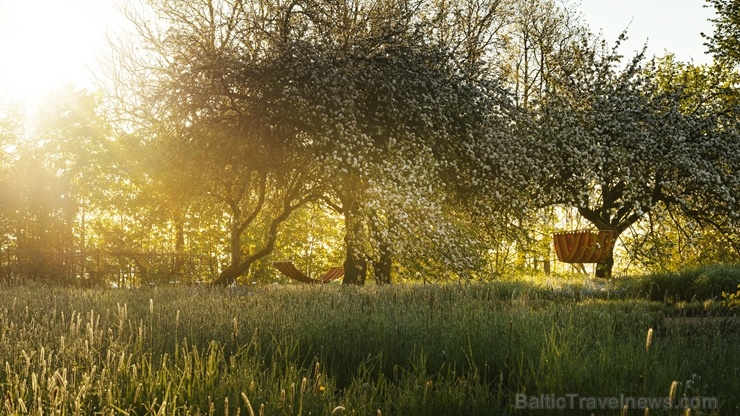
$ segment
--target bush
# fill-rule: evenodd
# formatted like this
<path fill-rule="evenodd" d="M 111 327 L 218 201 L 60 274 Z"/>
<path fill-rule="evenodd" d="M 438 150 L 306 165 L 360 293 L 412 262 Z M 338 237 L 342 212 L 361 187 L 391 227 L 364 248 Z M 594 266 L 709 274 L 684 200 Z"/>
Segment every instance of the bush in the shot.
<path fill-rule="evenodd" d="M 627 278 L 616 280 L 614 284 L 614 289 L 626 291 L 629 297 L 644 297 L 653 301 L 662 301 L 673 304 L 682 301 L 701 301 L 719 299 L 723 293 L 734 292 L 740 281 L 740 264 L 735 265 L 707 265 L 693 268 L 689 268 L 676 272 L 666 272 L 656 273 L 636 278 Z"/>
<path fill-rule="evenodd" d="M 729 293 L 723 292 L 722 296 L 723 298 L 722 305 L 727 308 L 735 310 L 736 309 L 740 309 L 740 284 L 737 287 L 737 292 L 733 293 Z"/>

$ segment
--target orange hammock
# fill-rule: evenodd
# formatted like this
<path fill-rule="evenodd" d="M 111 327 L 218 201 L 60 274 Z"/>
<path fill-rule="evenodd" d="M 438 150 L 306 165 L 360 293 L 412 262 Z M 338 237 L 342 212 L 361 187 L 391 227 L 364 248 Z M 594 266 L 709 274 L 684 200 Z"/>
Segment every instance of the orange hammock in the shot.
<path fill-rule="evenodd" d="M 615 232 L 608 230 L 602 230 L 597 233 L 585 230 L 561 232 L 554 234 L 554 247 L 559 261 L 569 263 L 598 263 L 606 260 L 611 253 L 616 239 Z"/>
<path fill-rule="evenodd" d="M 343 267 L 335 267 L 331 268 L 323 275 L 315 279 L 308 276 L 296 268 L 292 262 L 282 261 L 284 262 L 274 262 L 273 265 L 284 275 L 300 282 L 310 284 L 320 284 L 329 282 L 337 279 L 344 275 L 344 271 Z"/>

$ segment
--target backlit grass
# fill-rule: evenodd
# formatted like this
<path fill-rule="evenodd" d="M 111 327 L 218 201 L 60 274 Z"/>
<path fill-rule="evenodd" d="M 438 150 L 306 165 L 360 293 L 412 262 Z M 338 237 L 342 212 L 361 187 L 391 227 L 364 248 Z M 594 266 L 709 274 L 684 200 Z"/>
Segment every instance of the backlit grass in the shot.
<path fill-rule="evenodd" d="M 665 306 L 645 300 L 617 300 L 506 283 L 473 285 L 370 287 L 365 288 L 292 286 L 248 289 L 180 288 L 125 290 L 0 287 L 0 394 L 3 414 L 225 415 L 229 414 L 306 415 L 577 414 L 579 409 L 560 412 L 516 410 L 516 395 L 550 395 L 667 397 L 674 380 L 678 397 L 718 397 L 720 414 L 736 414 L 740 408 L 740 357 L 736 352 L 740 335 L 738 328 L 720 320 L 689 328 L 664 323 Z M 620 410 L 599 409 L 595 414 L 622 414 Z M 654 328 L 649 349 L 645 346 L 648 328 Z M 654 410 L 649 414 L 671 414 Z"/>

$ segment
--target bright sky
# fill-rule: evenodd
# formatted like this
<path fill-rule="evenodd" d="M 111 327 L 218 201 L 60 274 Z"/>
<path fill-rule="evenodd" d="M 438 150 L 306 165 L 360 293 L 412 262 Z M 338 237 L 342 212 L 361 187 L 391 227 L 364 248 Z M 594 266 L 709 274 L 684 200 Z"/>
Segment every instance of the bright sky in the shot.
<path fill-rule="evenodd" d="M 105 31 L 121 20 L 113 4 L 118 0 L 0 0 L 0 97 L 8 95 L 32 102 L 55 84 L 71 81 L 88 87 L 95 66 L 96 52 L 105 47 Z M 713 15 L 713 10 L 704 8 L 705 0 L 580 0 L 582 13 L 594 33 L 603 32 L 604 37 L 612 43 L 623 29 L 629 27 L 630 40 L 622 51 L 626 55 L 630 55 L 648 39 L 649 55 L 663 55 L 664 50 L 674 52 L 680 60 L 707 63 L 711 59 L 705 55 L 701 31 L 711 33 L 712 25 L 706 20 Z"/>
<path fill-rule="evenodd" d="M 83 84 L 91 80 L 90 71 L 96 64 L 96 51 L 105 47 L 105 31 L 115 20 L 117 13 L 112 4 L 114 0 L 0 0 L 0 93 L 27 100 L 34 100 L 53 85 L 68 82 Z"/>
<path fill-rule="evenodd" d="M 674 53 L 678 60 L 698 64 L 711 63 L 711 57 L 704 54 L 706 49 L 703 45 L 704 41 L 700 33 L 703 32 L 709 35 L 713 32 L 713 25 L 707 20 L 715 16 L 714 9 L 702 7 L 707 4 L 705 0 L 581 0 L 580 8 L 593 33 L 602 32 L 605 39 L 612 44 L 626 27 L 629 40 L 620 50 L 626 57 L 633 56 L 633 52 L 640 50 L 647 40 L 648 46 L 647 57 L 663 56 L 665 50 Z"/>

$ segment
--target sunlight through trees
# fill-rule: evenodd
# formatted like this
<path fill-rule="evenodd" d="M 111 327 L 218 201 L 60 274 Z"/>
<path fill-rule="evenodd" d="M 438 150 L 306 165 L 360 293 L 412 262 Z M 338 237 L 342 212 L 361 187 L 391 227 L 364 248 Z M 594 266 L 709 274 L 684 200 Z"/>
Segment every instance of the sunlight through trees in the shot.
<path fill-rule="evenodd" d="M 542 0 L 352 0 L 348 1 L 218 0 L 175 1 L 145 0 L 124 2 L 125 29 L 111 35 L 96 91 L 60 86 L 33 106 L 7 97 L 0 104 L 0 278 L 130 286 L 194 281 L 216 284 L 281 281 L 271 262 L 292 260 L 309 273 L 344 265 L 344 283 L 358 285 L 409 280 L 490 279 L 515 271 L 551 271 L 553 232 L 581 228 L 610 231 L 619 237 L 612 255 L 594 267 L 596 277 L 606 278 L 638 269 L 670 270 L 684 263 L 737 262 L 740 257 L 740 103 L 732 2 L 709 1 L 718 10 L 715 35 L 705 35 L 716 64 L 698 66 L 676 61 L 672 55 L 652 60 L 620 54 L 620 40 L 611 45 L 584 27 L 581 17 L 564 3 Z"/>

